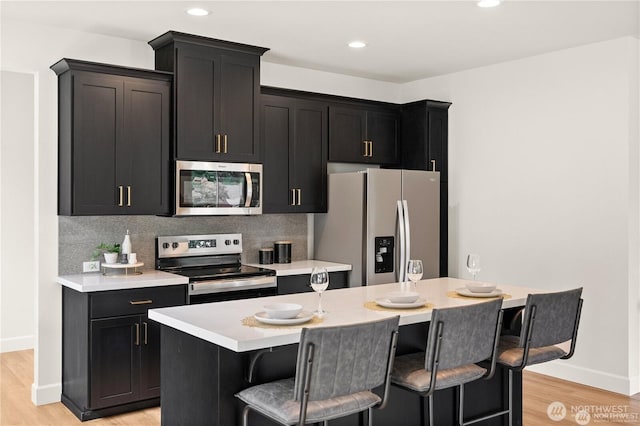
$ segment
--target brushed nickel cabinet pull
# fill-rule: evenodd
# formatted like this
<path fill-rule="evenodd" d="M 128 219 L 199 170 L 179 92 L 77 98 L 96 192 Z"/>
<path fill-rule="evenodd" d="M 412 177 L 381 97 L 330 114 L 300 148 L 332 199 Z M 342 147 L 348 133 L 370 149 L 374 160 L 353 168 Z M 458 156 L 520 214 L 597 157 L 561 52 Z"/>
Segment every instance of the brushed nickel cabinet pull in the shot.
<path fill-rule="evenodd" d="M 135 341 L 135 345 L 138 346 L 139 346 L 140 342 L 140 327 L 139 323 L 135 323 L 136 336 Z"/>
<path fill-rule="evenodd" d="M 143 339 L 144 345 L 146 345 L 148 344 L 148 326 L 147 322 L 143 322 L 144 330 L 144 341 Z"/>
<path fill-rule="evenodd" d="M 220 134 L 216 134 L 215 137 L 215 153 L 220 153 L 221 151 L 221 136 Z"/>
<path fill-rule="evenodd" d="M 297 188 L 299 189 L 296 189 L 297 195 L 297 205 L 300 206 L 301 204 L 301 189 Z"/>
<path fill-rule="evenodd" d="M 293 187 L 291 190 L 292 196 L 292 200 L 291 204 L 292 206 L 296 205 L 296 191 Z"/>
<path fill-rule="evenodd" d="M 127 186 L 127 206 L 130 207 L 131 205 L 131 186 Z"/>
<path fill-rule="evenodd" d="M 431 160 L 432 170 L 432 171 L 436 171 L 436 160 Z"/>
<path fill-rule="evenodd" d="M 370 156 L 368 154 L 368 141 L 364 140 L 366 141 L 363 141 L 364 147 L 364 152 L 363 156 L 366 157 Z"/>
<path fill-rule="evenodd" d="M 373 141 L 369 141 L 368 144 L 369 142 L 369 157 L 373 157 Z"/>
<path fill-rule="evenodd" d="M 227 149 L 228 135 L 225 134 L 224 137 L 224 148 L 223 152 L 226 154 L 227 153 Z"/>
<path fill-rule="evenodd" d="M 128 302 L 132 305 L 138 305 L 151 304 L 154 302 L 150 299 L 146 299 L 148 300 L 142 300 L 132 301 Z"/>
<path fill-rule="evenodd" d="M 119 199 L 118 206 L 122 207 L 123 205 L 123 186 L 118 186 L 119 194 Z"/>

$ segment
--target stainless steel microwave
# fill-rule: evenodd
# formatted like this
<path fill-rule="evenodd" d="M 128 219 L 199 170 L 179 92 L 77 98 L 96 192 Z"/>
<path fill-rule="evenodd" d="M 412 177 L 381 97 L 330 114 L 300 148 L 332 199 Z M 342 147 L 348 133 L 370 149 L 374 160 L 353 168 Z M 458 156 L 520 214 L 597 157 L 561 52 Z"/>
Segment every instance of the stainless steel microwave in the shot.
<path fill-rule="evenodd" d="M 256 215 L 262 213 L 262 164 L 254 164 L 207 162 L 177 160 L 176 165 L 176 201 L 175 216 L 204 215 Z"/>

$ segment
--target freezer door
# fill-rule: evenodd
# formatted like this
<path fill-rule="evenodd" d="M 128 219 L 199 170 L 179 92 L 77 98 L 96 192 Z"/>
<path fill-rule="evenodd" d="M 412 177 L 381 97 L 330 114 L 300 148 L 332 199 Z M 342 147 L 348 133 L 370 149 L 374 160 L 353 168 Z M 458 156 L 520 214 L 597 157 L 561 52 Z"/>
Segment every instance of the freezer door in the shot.
<path fill-rule="evenodd" d="M 375 273 L 376 251 L 376 237 L 394 237 L 395 241 L 399 241 L 398 236 L 398 226 L 397 201 L 401 199 L 402 175 L 401 170 L 383 169 L 367 169 L 366 196 L 366 249 L 365 253 L 366 275 L 366 285 L 392 283 L 398 281 L 398 267 L 397 263 L 398 243 L 395 244 L 394 263 L 392 272 Z"/>
<path fill-rule="evenodd" d="M 411 259 L 422 259 L 424 271 L 423 279 L 439 277 L 439 211 L 440 173 L 414 170 L 402 170 L 402 197 L 406 201 L 410 226 L 410 244 L 409 251 Z"/>
<path fill-rule="evenodd" d="M 314 229 L 314 258 L 320 260 L 351 264 L 352 268 L 349 280 L 349 286 L 360 286 L 365 282 L 364 260 L 365 177 L 365 173 L 337 173 L 328 175 L 328 212 L 324 214 L 315 214 Z"/>

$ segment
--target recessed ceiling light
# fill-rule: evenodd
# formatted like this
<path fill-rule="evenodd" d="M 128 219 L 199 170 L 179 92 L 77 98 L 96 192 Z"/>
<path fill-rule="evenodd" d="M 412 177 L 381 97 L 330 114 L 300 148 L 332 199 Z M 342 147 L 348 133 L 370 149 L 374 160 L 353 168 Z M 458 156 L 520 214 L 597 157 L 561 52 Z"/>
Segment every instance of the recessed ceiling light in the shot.
<path fill-rule="evenodd" d="M 200 8 L 191 8 L 186 10 L 186 13 L 193 16 L 205 16 L 209 15 L 210 12 L 207 10 Z"/>
<path fill-rule="evenodd" d="M 498 6 L 501 2 L 500 0 L 479 0 L 477 4 L 480 7 L 489 8 Z"/>
<path fill-rule="evenodd" d="M 366 46 L 366 43 L 361 41 L 353 41 L 349 43 L 348 46 L 354 48 L 362 48 Z"/>

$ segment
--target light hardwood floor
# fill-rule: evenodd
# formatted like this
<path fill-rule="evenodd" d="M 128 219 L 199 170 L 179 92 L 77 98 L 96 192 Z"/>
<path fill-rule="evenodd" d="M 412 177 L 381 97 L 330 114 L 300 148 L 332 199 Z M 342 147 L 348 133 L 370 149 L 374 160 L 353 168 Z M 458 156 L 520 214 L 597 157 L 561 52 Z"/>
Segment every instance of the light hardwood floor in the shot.
<path fill-rule="evenodd" d="M 615 407 L 619 410 L 625 410 L 639 420 L 635 422 L 610 421 L 606 422 L 592 420 L 589 424 L 640 425 L 640 394 L 629 397 L 530 372 L 524 372 L 524 424 L 528 426 L 547 425 L 577 425 L 571 413 L 573 407 L 591 406 L 600 410 Z M 25 425 L 33 426 L 48 425 L 65 426 L 83 424 L 60 403 L 36 406 L 31 403 L 30 390 L 33 379 L 33 351 L 29 350 L 0 354 L 0 426 Z M 85 422 L 86 426 L 101 425 L 128 425 L 143 426 L 160 424 L 160 411 L 157 407 L 126 414 Z M 547 415 L 548 404 L 558 401 L 564 404 L 569 413 L 563 421 L 551 421 Z"/>

